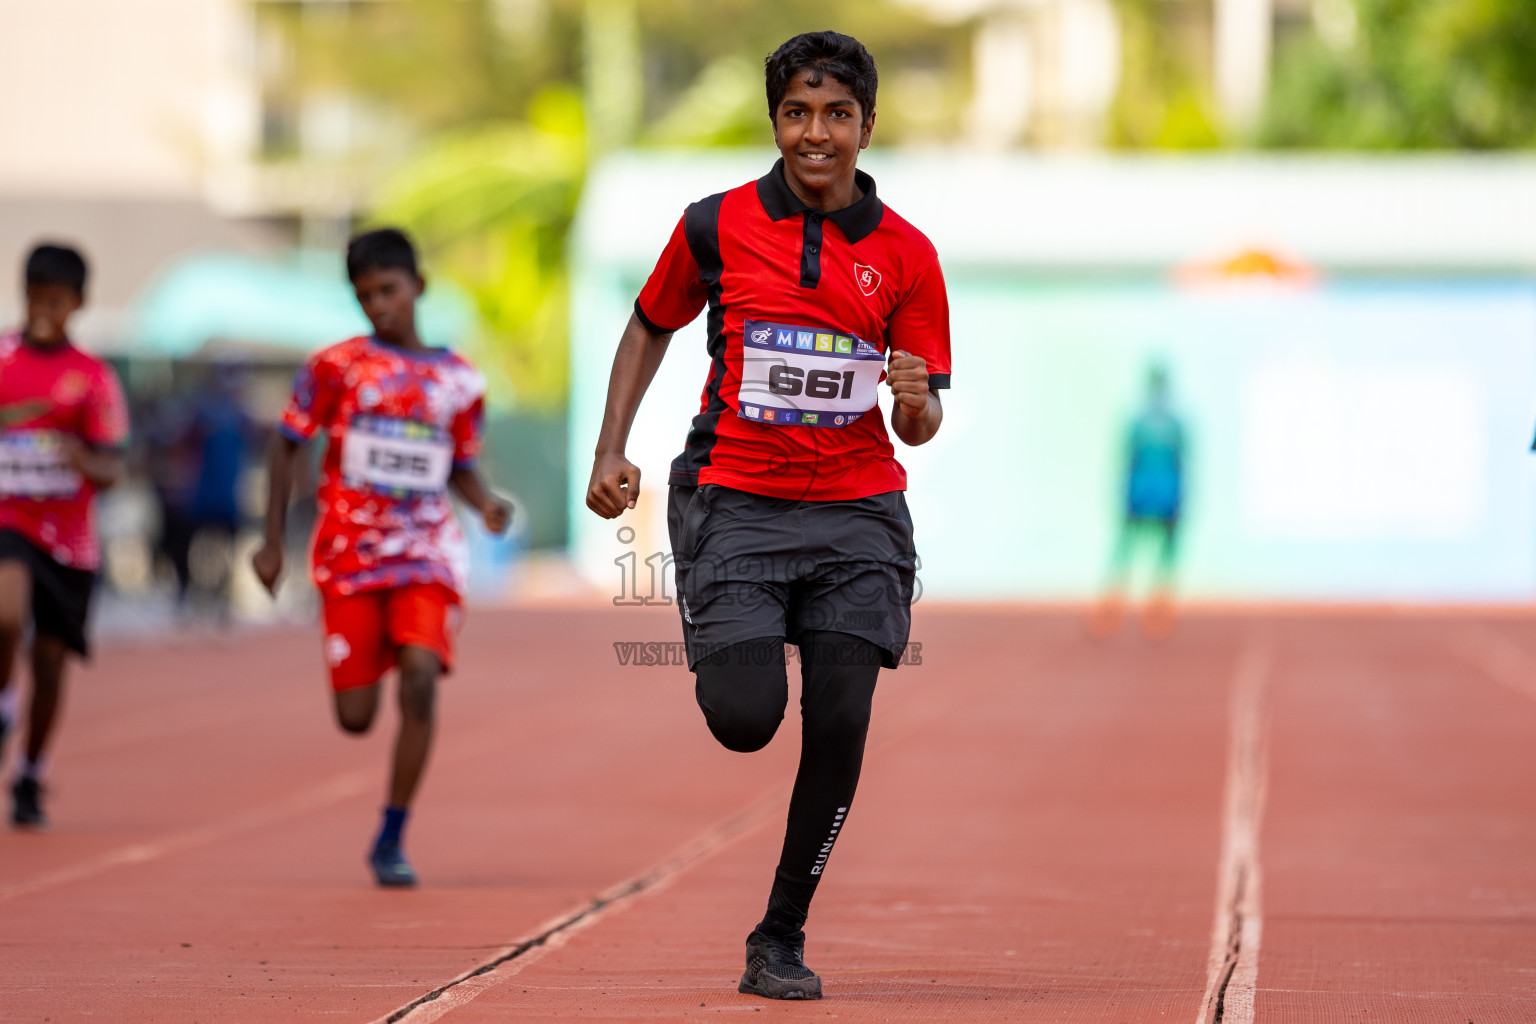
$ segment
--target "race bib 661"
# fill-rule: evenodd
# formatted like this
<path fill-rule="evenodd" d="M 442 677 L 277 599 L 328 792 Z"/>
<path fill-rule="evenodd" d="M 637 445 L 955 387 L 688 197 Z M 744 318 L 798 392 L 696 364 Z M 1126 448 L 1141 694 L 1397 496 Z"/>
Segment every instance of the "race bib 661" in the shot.
<path fill-rule="evenodd" d="M 837 428 L 853 423 L 877 406 L 878 386 L 885 363 L 884 352 L 856 336 L 827 328 L 797 326 L 748 319 L 745 323 L 742 354 L 742 379 L 738 398 L 739 416 L 769 425 L 798 425 Z"/>

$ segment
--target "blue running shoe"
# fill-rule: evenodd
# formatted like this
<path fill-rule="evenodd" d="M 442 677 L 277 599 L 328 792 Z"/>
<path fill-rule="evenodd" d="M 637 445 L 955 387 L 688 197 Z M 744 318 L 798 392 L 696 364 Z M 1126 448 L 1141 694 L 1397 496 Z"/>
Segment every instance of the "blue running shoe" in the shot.
<path fill-rule="evenodd" d="M 804 932 L 798 932 L 786 938 L 779 938 L 754 931 L 748 938 L 746 948 L 746 969 L 737 988 L 740 993 L 785 1000 L 822 999 L 822 979 L 803 964 Z"/>
<path fill-rule="evenodd" d="M 380 886 L 389 887 L 409 887 L 417 884 L 417 876 L 404 854 L 400 843 L 391 841 L 377 843 L 369 857 L 369 863 Z"/>

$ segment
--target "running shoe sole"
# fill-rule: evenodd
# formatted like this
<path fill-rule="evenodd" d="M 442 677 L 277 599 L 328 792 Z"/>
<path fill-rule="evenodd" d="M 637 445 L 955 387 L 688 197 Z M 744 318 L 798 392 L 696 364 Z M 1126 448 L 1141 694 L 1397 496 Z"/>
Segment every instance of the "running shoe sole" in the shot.
<path fill-rule="evenodd" d="M 822 998 L 821 983 L 819 978 L 788 982 L 779 981 L 769 976 L 762 976 L 761 981 L 777 984 L 764 985 L 760 983 L 755 985 L 750 982 L 748 973 L 744 972 L 738 987 L 738 992 L 742 994 L 750 994 L 772 999 L 787 1000 L 818 1000 Z"/>

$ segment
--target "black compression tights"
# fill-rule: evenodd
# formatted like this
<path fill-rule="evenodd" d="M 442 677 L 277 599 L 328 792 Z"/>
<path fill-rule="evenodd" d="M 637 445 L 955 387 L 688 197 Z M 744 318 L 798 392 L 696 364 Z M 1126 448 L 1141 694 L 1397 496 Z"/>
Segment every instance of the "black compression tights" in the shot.
<path fill-rule="evenodd" d="M 802 690 L 802 752 L 789 809 L 785 840 L 765 916 L 757 930 L 782 937 L 802 929 L 821 873 L 848 813 L 858 782 L 882 651 L 876 644 L 841 632 L 807 632 L 801 636 Z M 696 665 L 696 695 L 713 735 L 727 748 L 745 753 L 763 748 L 773 736 L 784 715 L 788 694 L 783 637 L 767 637 L 737 643 Z"/>

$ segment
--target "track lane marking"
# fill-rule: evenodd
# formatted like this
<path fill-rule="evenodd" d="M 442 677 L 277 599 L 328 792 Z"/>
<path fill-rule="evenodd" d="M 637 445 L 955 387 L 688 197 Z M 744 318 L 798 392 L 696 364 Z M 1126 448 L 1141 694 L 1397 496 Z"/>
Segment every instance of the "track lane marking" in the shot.
<path fill-rule="evenodd" d="M 619 882 L 601 894 L 548 921 L 524 937 L 500 949 L 493 957 L 369 1024 L 430 1024 L 536 963 L 550 951 L 564 945 L 575 934 L 590 927 L 647 894 L 664 890 L 688 871 L 751 833 L 754 829 L 783 812 L 792 789 L 793 780 L 766 790 L 746 809 L 710 827 L 649 870 Z M 895 720 L 895 725 L 877 742 L 867 747 L 866 758 L 893 746 L 914 734 L 963 698 L 956 687 L 923 688 L 886 714 L 886 721 Z M 1039 660 L 1039 654 L 1021 661 L 1031 663 Z"/>
<path fill-rule="evenodd" d="M 372 1022 L 372 1024 L 428 1024 L 498 985 L 569 941 L 570 937 L 627 906 L 640 894 L 663 890 L 687 870 L 752 832 L 755 827 L 770 819 L 788 797 L 791 785 L 780 785 L 764 793 L 746 809 L 709 828 L 649 870 L 623 880 L 594 898 L 538 926 L 531 934 L 500 949 L 492 958 Z"/>
<path fill-rule="evenodd" d="M 1454 644 L 1459 654 L 1478 668 L 1491 680 L 1520 695 L 1536 700 L 1536 658 L 1521 645 L 1484 623 L 1468 623 L 1455 637 Z"/>
<path fill-rule="evenodd" d="M 324 784 L 281 801 L 153 839 L 116 848 L 93 858 L 20 882 L 0 887 L 0 903 L 51 888 L 88 879 L 120 867 L 141 864 L 192 848 L 209 844 L 236 834 L 265 826 L 352 798 L 366 791 L 374 783 L 373 772 L 354 771 L 337 775 Z"/>
<path fill-rule="evenodd" d="M 257 807 L 223 818 L 191 826 L 157 837 L 119 847 L 80 862 L 19 882 L 0 886 L 0 903 L 50 888 L 91 878 L 117 868 L 134 866 L 165 857 L 362 796 L 379 785 L 380 777 L 377 769 L 358 769 L 337 774 L 318 786 L 304 790 L 284 800 Z M 453 750 L 439 757 L 439 763 L 456 763 L 501 750 L 505 746 L 499 719 L 496 726 L 479 729 Z"/>
<path fill-rule="evenodd" d="M 1259 854 L 1259 836 L 1267 790 L 1268 756 L 1264 708 L 1265 692 L 1273 664 L 1273 642 L 1267 638 L 1246 641 L 1240 652 L 1230 694 L 1228 749 L 1216 902 L 1206 988 L 1195 1024 L 1252 1024 L 1262 929 L 1262 871 Z"/>

